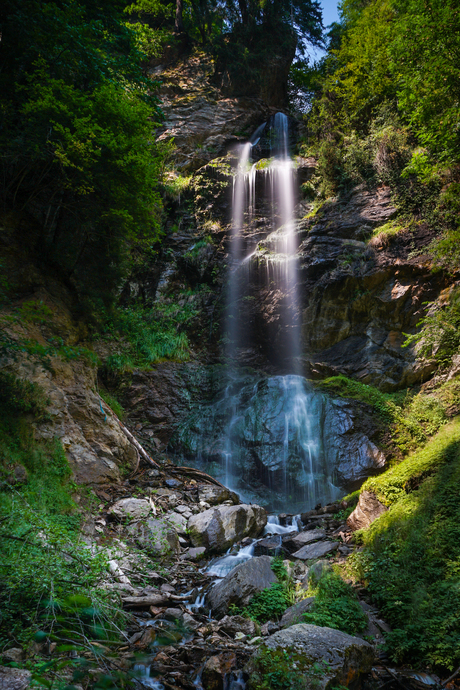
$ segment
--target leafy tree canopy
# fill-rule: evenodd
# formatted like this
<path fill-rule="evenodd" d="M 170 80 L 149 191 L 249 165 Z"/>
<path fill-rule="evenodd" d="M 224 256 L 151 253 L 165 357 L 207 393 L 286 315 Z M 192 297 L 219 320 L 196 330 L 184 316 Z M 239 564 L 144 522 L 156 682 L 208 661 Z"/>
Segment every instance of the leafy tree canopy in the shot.
<path fill-rule="evenodd" d="M 312 124 L 320 136 L 335 132 L 366 131 L 371 120 L 385 102 L 393 102 L 419 141 L 441 160 L 451 164 L 459 159 L 460 150 L 460 10 L 455 0 L 342 0 L 340 28 L 331 35 L 328 55 L 319 63 L 303 71 L 303 85 L 317 95 Z"/>
<path fill-rule="evenodd" d="M 4 207 L 32 214 L 42 225 L 42 233 L 37 244 L 37 253 L 56 267 L 62 278 L 73 281 L 83 295 L 96 289 L 105 301 L 110 301 L 114 286 L 122 275 L 131 244 L 143 238 L 150 242 L 158 235 L 161 207 L 158 186 L 162 158 L 153 141 L 153 133 L 160 114 L 157 103 L 151 92 L 152 84 L 143 77 L 136 33 L 126 23 L 122 5 L 118 0 L 89 2 L 74 0 L 41 1 L 33 0 L 6 0 L 0 11 L 1 54 L 0 90 L 2 97 L 0 115 L 0 157 Z"/>

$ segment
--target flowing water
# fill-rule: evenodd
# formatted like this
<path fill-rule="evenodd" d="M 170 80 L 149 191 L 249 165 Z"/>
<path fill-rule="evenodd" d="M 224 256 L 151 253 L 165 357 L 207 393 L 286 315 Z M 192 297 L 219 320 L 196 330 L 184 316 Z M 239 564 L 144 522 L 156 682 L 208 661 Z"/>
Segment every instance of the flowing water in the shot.
<path fill-rule="evenodd" d="M 277 388 L 278 415 L 272 417 L 268 435 L 263 433 L 262 426 L 254 416 L 260 406 L 260 392 L 256 385 L 249 405 L 242 407 L 237 400 L 233 400 L 233 410 L 227 409 L 228 423 L 225 433 L 224 447 L 221 452 L 224 466 L 223 479 L 226 485 L 238 491 L 238 479 L 244 479 L 245 471 L 242 455 L 241 429 L 250 420 L 252 440 L 259 447 L 264 446 L 270 457 L 262 461 L 270 489 L 283 496 L 285 502 L 301 502 L 310 507 L 317 502 L 335 498 L 338 492 L 321 448 L 321 438 L 314 412 L 314 397 L 308 389 L 305 380 L 298 376 L 301 349 L 298 299 L 297 292 L 297 246 L 294 215 L 296 180 L 294 164 L 289 154 L 289 134 L 288 119 L 283 113 L 276 113 L 268 130 L 272 157 L 268 162 L 250 164 L 251 150 L 263 130 L 261 126 L 252 139 L 240 147 L 233 188 L 232 229 L 227 307 L 227 344 L 226 353 L 229 364 L 229 381 L 233 378 L 239 350 L 247 336 L 247 325 L 240 317 L 242 300 L 246 295 L 245 277 L 249 281 L 248 267 L 256 256 L 259 270 L 262 263 L 268 287 L 274 285 L 285 297 L 285 307 L 281 315 L 285 333 L 285 353 L 292 375 L 275 378 L 273 389 Z M 268 192 L 271 220 L 265 239 L 270 244 L 271 252 L 260 253 L 251 232 L 246 232 L 257 212 L 256 186 L 258 177 L 262 177 Z M 228 404 L 230 385 L 224 393 Z"/>

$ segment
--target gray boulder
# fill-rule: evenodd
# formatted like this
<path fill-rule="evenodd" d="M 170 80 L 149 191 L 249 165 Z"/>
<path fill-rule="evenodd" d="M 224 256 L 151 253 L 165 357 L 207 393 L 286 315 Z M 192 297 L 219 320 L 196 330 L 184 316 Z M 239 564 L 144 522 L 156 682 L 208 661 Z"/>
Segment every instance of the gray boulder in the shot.
<path fill-rule="evenodd" d="M 0 690 L 24 690 L 29 687 L 32 675 L 29 670 L 0 666 Z"/>
<path fill-rule="evenodd" d="M 129 536 L 134 539 L 138 546 L 154 556 L 162 556 L 177 555 L 180 551 L 180 547 L 178 535 L 174 526 L 166 518 L 153 518 L 130 524 L 126 529 Z"/>
<path fill-rule="evenodd" d="M 261 556 L 249 560 L 235 568 L 211 589 L 207 597 L 207 602 L 216 618 L 220 618 L 226 614 L 230 605 L 246 606 L 254 595 L 268 587 L 277 580 L 275 573 L 271 570 L 271 558 L 267 556 Z"/>
<path fill-rule="evenodd" d="M 311 609 L 315 601 L 315 597 L 307 597 L 296 604 L 288 608 L 283 615 L 280 622 L 280 627 L 283 628 L 299 623 L 301 620 L 302 615 Z"/>
<path fill-rule="evenodd" d="M 137 520 L 145 518 L 151 513 L 151 507 L 150 502 L 144 499 L 126 498 L 118 501 L 112 505 L 108 512 L 108 514 L 120 520 L 128 519 L 133 520 Z"/>
<path fill-rule="evenodd" d="M 298 551 L 293 554 L 293 557 L 303 560 L 312 560 L 316 559 L 321 558 L 325 555 L 332 552 L 338 548 L 339 544 L 338 542 L 324 541 L 319 542 L 304 546 Z"/>
<path fill-rule="evenodd" d="M 211 506 L 217 505 L 230 500 L 236 505 L 240 502 L 238 495 L 227 488 L 209 484 L 199 484 L 199 500 L 207 503 Z"/>
<path fill-rule="evenodd" d="M 326 537 L 326 533 L 324 529 L 315 529 L 293 534 L 295 535 L 288 535 L 282 540 L 283 546 L 291 552 L 297 551 L 306 545 L 325 538 Z"/>
<path fill-rule="evenodd" d="M 232 637 L 234 637 L 236 633 L 240 632 L 250 637 L 255 636 L 259 631 L 259 626 L 252 620 L 248 618 L 243 618 L 245 617 L 237 615 L 235 616 L 226 616 L 219 622 L 219 630 L 221 630 Z"/>
<path fill-rule="evenodd" d="M 378 500 L 376 496 L 371 492 L 365 490 L 360 493 L 358 504 L 347 520 L 347 524 L 352 530 L 365 529 L 369 527 L 371 523 L 389 509 Z"/>
<path fill-rule="evenodd" d="M 189 536 L 194 546 L 203 546 L 211 552 L 222 552 L 236 542 L 247 536 L 256 537 L 263 529 L 267 521 L 266 511 L 261 506 L 241 504 L 236 506 L 223 506 L 212 508 L 191 517 L 188 522 Z"/>
<path fill-rule="evenodd" d="M 325 690 L 337 685 L 343 685 L 347 687 L 358 685 L 361 676 L 370 671 L 374 660 L 374 651 L 370 644 L 360 639 L 333 629 L 306 624 L 298 624 L 275 633 L 266 639 L 247 664 L 246 669 L 250 676 L 247 690 L 254 690 L 260 685 L 261 671 L 258 660 L 265 650 L 285 650 L 291 653 L 299 675 L 299 687 L 309 688 L 313 686 L 318 690 Z"/>

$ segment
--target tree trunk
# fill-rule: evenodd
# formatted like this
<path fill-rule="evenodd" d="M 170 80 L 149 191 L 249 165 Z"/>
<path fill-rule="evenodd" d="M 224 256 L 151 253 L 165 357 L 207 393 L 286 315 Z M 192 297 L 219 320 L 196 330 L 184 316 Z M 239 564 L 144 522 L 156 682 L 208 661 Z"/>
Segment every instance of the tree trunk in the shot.
<path fill-rule="evenodd" d="M 238 3 L 241 15 L 243 25 L 245 26 L 249 23 L 248 22 L 249 17 L 247 4 L 246 0 L 238 0 Z"/>
<path fill-rule="evenodd" d="M 176 5 L 175 26 L 174 31 L 177 33 L 182 33 L 184 29 L 183 24 L 182 12 L 183 10 L 183 0 L 176 0 Z"/>

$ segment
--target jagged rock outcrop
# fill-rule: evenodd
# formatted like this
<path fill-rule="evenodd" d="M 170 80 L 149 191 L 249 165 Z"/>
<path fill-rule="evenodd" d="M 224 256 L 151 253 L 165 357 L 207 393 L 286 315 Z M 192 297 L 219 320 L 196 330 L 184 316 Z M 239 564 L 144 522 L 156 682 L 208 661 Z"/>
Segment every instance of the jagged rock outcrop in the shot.
<path fill-rule="evenodd" d="M 365 529 L 370 526 L 370 524 L 388 510 L 388 508 L 378 500 L 376 496 L 371 491 L 364 490 L 360 494 L 358 503 L 356 507 L 347 519 L 347 524 L 352 530 Z"/>
<path fill-rule="evenodd" d="M 78 341 L 78 330 L 72 319 L 68 310 L 57 298 L 53 298 L 42 288 L 28 298 L 27 302 L 39 305 L 47 314 L 47 319 L 14 321 L 10 320 L 4 331 L 10 343 L 1 359 L 0 366 L 2 371 L 37 385 L 46 401 L 45 412 L 34 424 L 35 438 L 48 440 L 59 439 L 65 451 L 77 483 L 95 484 L 119 480 L 121 469 L 134 469 L 138 460 L 136 450 L 122 431 L 118 422 L 98 393 L 96 365 L 83 355 L 78 358 L 72 356 L 72 342 Z M 53 337 L 62 339 L 65 335 L 69 344 L 61 353 L 58 347 L 50 346 Z M 23 343 L 29 341 L 35 343 L 39 354 L 28 352 Z M 21 300 L 15 308 L 23 304 Z"/>
<path fill-rule="evenodd" d="M 165 118 L 165 123 L 159 133 L 159 141 L 174 138 L 176 149 L 175 157 L 177 168 L 182 171 L 194 171 L 218 156 L 226 153 L 228 148 L 242 139 L 251 135 L 253 130 L 271 114 L 282 106 L 276 93 L 270 93 L 268 88 L 243 92 L 235 85 L 217 83 L 215 77 L 215 65 L 212 59 L 202 54 L 192 54 L 177 65 L 164 68 L 157 66 L 151 72 L 152 76 L 161 74 L 162 84 L 160 91 Z M 272 73 L 266 81 L 272 83 L 276 75 Z"/>

